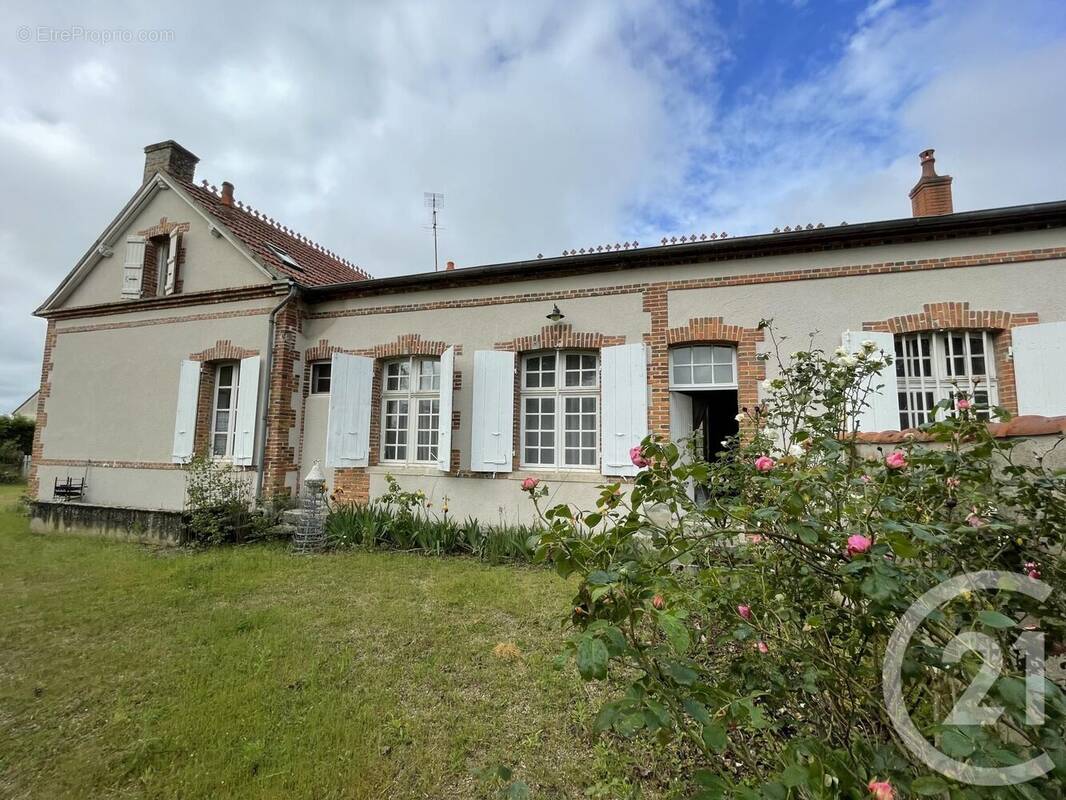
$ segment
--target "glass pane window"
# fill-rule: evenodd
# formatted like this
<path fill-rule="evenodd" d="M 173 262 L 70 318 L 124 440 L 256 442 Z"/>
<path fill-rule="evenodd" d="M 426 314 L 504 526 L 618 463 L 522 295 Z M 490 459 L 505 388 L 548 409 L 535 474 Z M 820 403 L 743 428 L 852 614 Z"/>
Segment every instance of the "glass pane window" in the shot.
<path fill-rule="evenodd" d="M 215 379 L 212 418 L 211 455 L 217 458 L 227 458 L 232 456 L 234 434 L 236 419 L 235 415 L 239 380 L 239 368 L 236 363 L 229 362 L 218 365 L 215 371 Z"/>
<path fill-rule="evenodd" d="M 734 347 L 721 345 L 697 345 L 673 348 L 670 352 L 671 365 L 670 378 L 671 387 L 708 388 L 736 388 L 736 353 Z"/>
<path fill-rule="evenodd" d="M 994 366 L 991 334 L 986 331 L 939 331 L 895 335 L 895 346 L 901 429 L 916 427 L 934 422 L 938 413 L 934 406 L 943 400 L 952 400 L 961 393 L 970 398 L 978 417 L 989 418 L 991 409 L 998 401 L 998 389 Z"/>
<path fill-rule="evenodd" d="M 525 356 L 522 362 L 521 431 L 520 461 L 524 466 L 577 469 L 595 469 L 599 462 L 599 358 L 596 352 L 562 351 L 551 353 L 536 353 Z"/>
<path fill-rule="evenodd" d="M 437 462 L 440 425 L 440 361 L 436 358 L 405 357 L 384 362 L 382 369 L 383 382 L 382 393 L 382 432 L 381 461 L 416 464 Z"/>
<path fill-rule="evenodd" d="M 311 394 L 329 394 L 331 385 L 331 370 L 332 366 L 331 362 L 320 362 L 312 364 L 311 375 L 311 385 L 310 390 Z"/>
<path fill-rule="evenodd" d="M 416 433 L 416 460 L 421 462 L 436 461 L 437 457 L 439 429 L 439 399 L 418 399 L 418 415 Z"/>

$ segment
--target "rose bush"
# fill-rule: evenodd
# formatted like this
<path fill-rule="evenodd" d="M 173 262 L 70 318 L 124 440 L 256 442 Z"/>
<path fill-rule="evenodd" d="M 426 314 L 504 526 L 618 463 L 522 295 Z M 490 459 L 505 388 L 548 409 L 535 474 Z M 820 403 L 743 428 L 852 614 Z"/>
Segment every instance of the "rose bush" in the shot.
<path fill-rule="evenodd" d="M 1066 698 L 1057 685 L 1045 683 L 1045 722 L 1038 727 L 1025 721 L 1025 663 L 1011 644 L 1023 628 L 1039 627 L 1051 651 L 1062 647 L 1066 625 L 1061 543 L 1066 524 L 1066 478 L 1042 463 L 1018 460 L 1012 441 L 994 439 L 968 403 L 942 402 L 938 421 L 924 429 L 932 443 L 911 442 L 886 454 L 862 450 L 854 436 L 854 421 L 890 360 L 866 342 L 858 353 L 797 351 L 765 385 L 766 404 L 746 410 L 741 434 L 713 464 L 700 460 L 697 448 L 647 439 L 632 460 L 643 467 L 624 493 L 620 484 L 604 486 L 596 508 L 581 510 L 565 505 L 539 509 L 548 489 L 543 484 L 528 493 L 546 522 L 537 554 L 564 576 L 581 576 L 570 619 L 574 634 L 566 647 L 582 676 L 616 690 L 597 716 L 596 729 L 623 737 L 645 735 L 673 741 L 693 761 L 692 788 L 699 797 L 1053 797 L 1064 796 Z M 1039 780 L 1012 787 L 966 786 L 934 773 L 904 747 L 890 721 L 882 694 L 881 669 L 890 635 L 907 608 L 926 591 L 957 574 L 992 569 L 1041 578 L 1057 590 L 1041 604 L 1019 593 L 974 591 L 944 606 L 926 621 L 904 659 L 903 686 L 908 712 L 924 736 L 948 755 L 972 764 L 1004 768 L 1046 751 L 1059 767 Z M 973 727 L 944 721 L 983 664 L 973 652 L 951 663 L 942 656 L 956 633 L 973 629 L 996 638 L 1004 658 L 1003 672 L 989 688 L 987 704 L 1005 708 L 997 723 Z M 689 489 L 693 481 L 707 486 L 711 501 L 698 505 Z"/>

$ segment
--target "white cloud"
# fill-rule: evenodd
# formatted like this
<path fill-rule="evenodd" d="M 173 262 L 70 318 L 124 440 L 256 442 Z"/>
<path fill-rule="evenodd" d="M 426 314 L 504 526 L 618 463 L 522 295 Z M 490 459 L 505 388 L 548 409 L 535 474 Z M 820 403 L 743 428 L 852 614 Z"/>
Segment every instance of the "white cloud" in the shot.
<path fill-rule="evenodd" d="M 920 148 L 937 147 L 938 166 L 954 175 L 958 209 L 1060 198 L 1066 131 L 1066 88 L 1048 76 L 1066 74 L 1061 28 L 1049 23 L 1055 6 L 937 1 L 918 8 L 878 0 L 857 13 L 842 54 L 808 81 L 739 87 L 743 106 L 722 107 L 718 68 L 733 55 L 709 5 L 690 0 L 601 3 L 403 0 L 339 5 L 245 3 L 191 3 L 177 16 L 158 6 L 94 6 L 92 24 L 131 29 L 174 28 L 174 41 L 160 44 L 30 44 L 0 49 L 0 171 L 19 192 L 7 192 L 0 208 L 0 280 L 5 288 L 0 371 L 0 412 L 22 400 L 36 384 L 43 326 L 29 316 L 137 187 L 144 144 L 173 137 L 201 156 L 200 176 L 235 182 L 238 196 L 382 276 L 431 268 L 432 248 L 422 197 L 426 190 L 445 192 L 441 256 L 467 266 L 634 238 L 648 244 L 666 233 L 766 231 L 777 225 L 906 216 Z M 59 1 L 28 6 L 14 24 L 63 24 L 70 11 Z"/>

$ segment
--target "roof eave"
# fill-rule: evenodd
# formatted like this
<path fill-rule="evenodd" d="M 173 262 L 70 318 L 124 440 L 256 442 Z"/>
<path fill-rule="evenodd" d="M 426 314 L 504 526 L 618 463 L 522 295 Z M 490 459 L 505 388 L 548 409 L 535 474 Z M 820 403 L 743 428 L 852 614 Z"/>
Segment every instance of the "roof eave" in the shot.
<path fill-rule="evenodd" d="M 307 287 L 309 296 L 320 298 L 352 292 L 373 293 L 436 285 L 461 285 L 490 278 L 497 281 L 516 276 L 535 278 L 559 272 L 610 272 L 652 266 L 658 262 L 691 261 L 704 256 L 715 259 L 757 251 L 762 255 L 773 255 L 775 251 L 794 251 L 798 249 L 823 249 L 838 245 L 855 247 L 883 241 L 887 243 L 954 234 L 977 234 L 991 228 L 1024 227 L 1066 227 L 1066 201 L 1053 202 L 923 217 L 912 217 L 814 229 L 746 236 L 695 243 L 500 263 L 441 272 L 428 272 L 335 284 Z"/>

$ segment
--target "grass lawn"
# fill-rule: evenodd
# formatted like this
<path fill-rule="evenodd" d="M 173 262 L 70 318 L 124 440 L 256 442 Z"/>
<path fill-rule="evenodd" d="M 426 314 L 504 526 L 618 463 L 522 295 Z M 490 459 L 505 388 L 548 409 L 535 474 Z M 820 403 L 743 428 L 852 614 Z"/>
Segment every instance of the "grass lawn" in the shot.
<path fill-rule="evenodd" d="M 22 487 L 0 487 L 0 798 L 197 798 L 201 797 L 326 798 L 487 797 L 491 791 L 473 776 L 472 770 L 504 762 L 540 797 L 622 797 L 625 784 L 649 773 L 653 753 L 613 754 L 589 732 L 596 706 L 571 666 L 557 671 L 552 662 L 566 633 L 558 627 L 573 588 L 546 570 L 481 565 L 473 560 L 361 552 L 309 557 L 292 556 L 281 546 L 255 546 L 199 552 L 164 550 L 81 537 L 32 535 L 14 505 Z M 523 654 L 516 661 L 498 658 L 492 648 L 512 641 Z M 644 797 L 660 796 L 654 787 L 645 787 Z"/>

